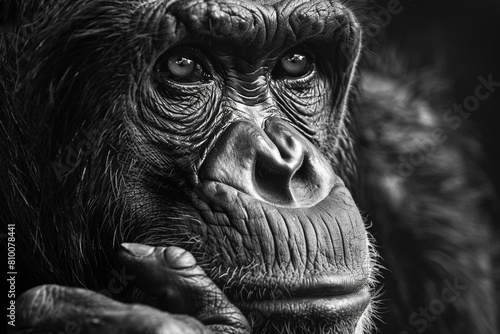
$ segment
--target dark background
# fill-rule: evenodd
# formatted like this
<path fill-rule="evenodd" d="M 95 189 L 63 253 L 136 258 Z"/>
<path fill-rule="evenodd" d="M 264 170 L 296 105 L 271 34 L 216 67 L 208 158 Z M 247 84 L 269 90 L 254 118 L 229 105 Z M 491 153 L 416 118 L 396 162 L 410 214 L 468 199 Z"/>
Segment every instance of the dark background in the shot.
<path fill-rule="evenodd" d="M 412 61 L 425 63 L 438 60 L 443 65 L 444 73 L 451 83 L 451 103 L 461 103 L 468 95 L 473 95 L 476 87 L 479 83 L 477 77 L 482 76 L 486 79 L 491 73 L 494 82 L 500 82 L 500 0 L 481 0 L 477 1 L 453 0 L 399 0 L 402 11 L 398 14 L 392 15 L 385 28 L 385 36 L 381 34 L 382 39 L 391 41 L 408 53 Z M 494 183 L 498 193 L 500 193 L 500 86 L 490 97 L 480 102 L 479 108 L 470 114 L 470 127 L 482 142 L 485 149 L 487 169 Z M 381 8 L 388 8 L 388 0 L 378 1 Z M 500 222 L 496 225 L 500 227 Z"/>

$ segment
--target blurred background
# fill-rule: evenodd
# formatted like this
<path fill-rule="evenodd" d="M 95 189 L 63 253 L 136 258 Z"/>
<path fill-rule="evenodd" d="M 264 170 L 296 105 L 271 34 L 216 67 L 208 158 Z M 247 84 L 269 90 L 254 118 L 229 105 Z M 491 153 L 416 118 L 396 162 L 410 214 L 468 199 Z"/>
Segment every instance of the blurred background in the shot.
<path fill-rule="evenodd" d="M 468 96 L 473 94 L 479 82 L 477 76 L 486 78 L 491 74 L 494 82 L 500 82 L 500 0 L 480 0 L 476 1 L 454 0 L 399 0 L 401 9 L 399 13 L 391 16 L 386 25 L 384 37 L 408 52 L 414 62 L 428 63 L 438 60 L 442 61 L 445 76 L 451 80 L 451 98 L 454 103 L 461 103 Z M 488 98 L 480 102 L 479 108 L 470 115 L 472 130 L 478 135 L 484 146 L 487 159 L 486 166 L 500 195 L 500 86 Z M 398 0 L 376 0 L 383 9 L 393 4 Z M 497 226 L 500 230 L 500 221 Z"/>

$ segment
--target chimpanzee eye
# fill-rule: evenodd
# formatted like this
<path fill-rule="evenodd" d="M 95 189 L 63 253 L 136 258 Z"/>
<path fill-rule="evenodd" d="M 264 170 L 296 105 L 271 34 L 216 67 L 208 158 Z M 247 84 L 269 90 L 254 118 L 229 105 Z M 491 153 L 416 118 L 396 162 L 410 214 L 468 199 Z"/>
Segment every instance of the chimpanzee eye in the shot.
<path fill-rule="evenodd" d="M 281 58 L 281 65 L 283 69 L 288 75 L 296 77 L 297 76 L 301 76 L 308 72 L 309 66 L 308 60 L 306 56 L 301 54 L 294 53 L 292 54 L 288 54 Z"/>
<path fill-rule="evenodd" d="M 287 53 L 281 57 L 273 72 L 273 77 L 282 77 L 297 78 L 302 77 L 308 74 L 311 70 L 313 66 L 313 62 L 311 58 L 307 53 L 299 51 L 292 50 Z"/>
<path fill-rule="evenodd" d="M 156 72 L 174 82 L 187 84 L 205 82 L 211 80 L 211 75 L 206 71 L 204 69 L 196 59 L 196 56 L 184 51 L 177 52 L 171 53 L 161 58 L 156 67 Z"/>

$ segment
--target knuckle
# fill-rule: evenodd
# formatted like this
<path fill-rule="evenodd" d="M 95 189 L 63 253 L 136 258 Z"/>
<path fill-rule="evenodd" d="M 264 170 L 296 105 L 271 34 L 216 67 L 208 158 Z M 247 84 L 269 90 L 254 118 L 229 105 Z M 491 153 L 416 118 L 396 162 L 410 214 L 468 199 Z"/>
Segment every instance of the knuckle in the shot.
<path fill-rule="evenodd" d="M 53 285 L 42 285 L 33 288 L 25 292 L 16 299 L 17 308 L 21 311 L 18 314 L 18 324 L 24 327 L 29 326 L 35 326 L 49 316 L 53 310 L 54 306 L 54 299 L 63 292 L 60 286 Z"/>
<path fill-rule="evenodd" d="M 16 302 L 25 306 L 34 305 L 32 306 L 39 305 L 45 305 L 53 300 L 53 295 L 58 293 L 59 287 L 55 285 L 42 285 L 33 288 L 25 292 L 19 297 L 18 297 Z"/>

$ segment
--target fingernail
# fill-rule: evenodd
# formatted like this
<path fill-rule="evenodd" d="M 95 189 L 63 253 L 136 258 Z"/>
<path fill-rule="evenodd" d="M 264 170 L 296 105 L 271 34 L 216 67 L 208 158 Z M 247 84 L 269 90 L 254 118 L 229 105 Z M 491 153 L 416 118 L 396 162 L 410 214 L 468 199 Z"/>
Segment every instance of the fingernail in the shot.
<path fill-rule="evenodd" d="M 147 256 L 153 253 L 154 249 L 155 248 L 147 245 L 135 243 L 122 243 L 121 246 L 130 254 L 137 257 L 143 256 Z"/>
<path fill-rule="evenodd" d="M 177 269 L 187 269 L 196 266 L 196 261 L 193 255 L 187 251 L 179 247 L 171 246 L 166 249 L 164 255 L 166 261 L 170 268 Z"/>

